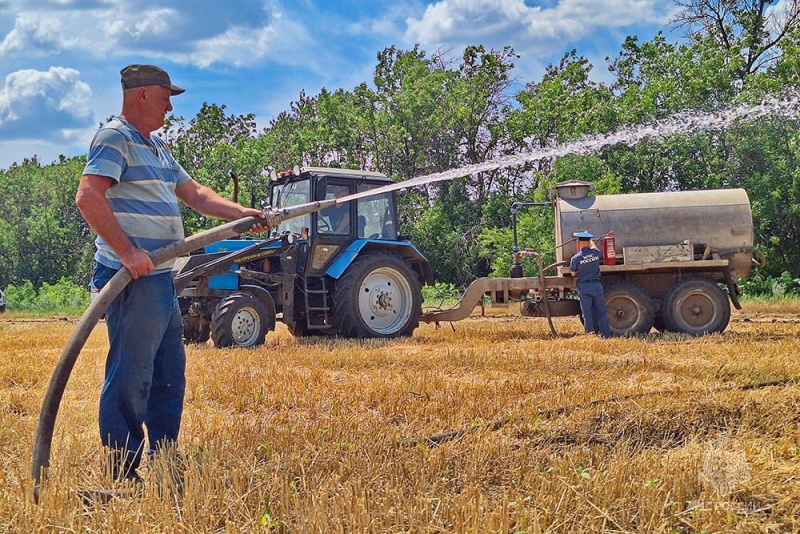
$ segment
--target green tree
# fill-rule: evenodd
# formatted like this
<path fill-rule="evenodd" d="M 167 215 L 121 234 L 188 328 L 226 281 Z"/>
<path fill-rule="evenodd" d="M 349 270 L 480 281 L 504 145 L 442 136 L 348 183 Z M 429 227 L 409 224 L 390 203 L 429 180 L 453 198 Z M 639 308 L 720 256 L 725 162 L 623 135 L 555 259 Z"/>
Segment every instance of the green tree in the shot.
<path fill-rule="evenodd" d="M 268 163 L 253 142 L 257 133 L 254 114 L 227 115 L 226 106 L 204 103 L 197 115 L 186 124 L 182 117 L 170 117 L 165 127 L 166 137 L 174 156 L 196 181 L 230 198 L 247 205 L 251 198 L 262 194 L 261 176 Z M 187 232 L 192 233 L 217 225 L 218 221 L 210 220 L 183 205 L 182 212 Z"/>
<path fill-rule="evenodd" d="M 672 22 L 675 26 L 685 28 L 687 37 L 699 42 L 710 39 L 715 49 L 723 53 L 729 60 L 731 69 L 738 81 L 744 83 L 750 75 L 769 67 L 780 60 L 781 43 L 794 29 L 800 22 L 800 1 L 796 0 L 694 0 L 674 0 L 680 8 Z"/>
<path fill-rule="evenodd" d="M 368 116 L 375 125 L 370 131 L 383 131 L 385 137 L 375 136 L 375 146 L 379 148 L 378 169 L 402 180 L 484 161 L 504 153 L 508 146 L 504 123 L 515 53 L 509 48 L 499 51 L 486 51 L 483 46 L 467 47 L 459 61 L 438 53 L 430 58 L 417 47 L 410 51 L 401 51 L 392 46 L 379 54 L 375 77 L 376 93 Z M 424 252 L 433 259 L 437 279 L 444 282 L 463 284 L 485 269 L 477 239 L 483 219 L 483 209 L 489 197 L 507 193 L 508 183 L 507 172 L 491 172 L 422 187 L 402 204 L 404 215 L 412 226 L 408 229 Z"/>
<path fill-rule="evenodd" d="M 0 263 L 0 285 L 18 284 L 26 280 L 38 287 L 45 282 L 53 284 L 64 278 L 79 283 L 87 281 L 90 260 L 92 252 L 90 243 L 92 236 L 74 204 L 78 180 L 85 163 L 85 158 L 66 159 L 62 157 L 59 162 L 43 167 L 35 160 L 26 160 L 20 165 L 15 165 L 0 174 L 0 193 L 4 200 L 4 208 L 0 216 L 0 249 L 4 251 Z"/>

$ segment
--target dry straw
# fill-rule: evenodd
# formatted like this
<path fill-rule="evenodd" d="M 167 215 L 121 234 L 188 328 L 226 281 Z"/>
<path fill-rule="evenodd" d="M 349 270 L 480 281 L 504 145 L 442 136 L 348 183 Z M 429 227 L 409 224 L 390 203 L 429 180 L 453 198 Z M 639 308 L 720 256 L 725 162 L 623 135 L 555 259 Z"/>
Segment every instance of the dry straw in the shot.
<path fill-rule="evenodd" d="M 669 334 L 607 340 L 580 335 L 576 319 L 557 319 L 560 338 L 551 340 L 546 322 L 509 313 L 470 318 L 449 329 L 424 325 L 409 339 L 358 341 L 323 338 L 294 339 L 281 326 L 259 350 L 217 350 L 210 346 L 190 346 L 186 408 L 180 451 L 184 459 L 180 485 L 169 483 L 169 466 L 157 458 L 143 466 L 144 489 L 101 506 L 84 506 L 77 491 L 109 485 L 101 466 L 95 416 L 106 346 L 103 324 L 90 337 L 67 388 L 54 439 L 52 468 L 39 506 L 32 504 L 28 471 L 35 420 L 54 363 L 76 321 L 36 320 L 4 313 L 0 322 L 0 532 L 609 532 L 790 531 L 800 529 L 800 480 L 796 475 L 799 438 L 796 377 L 800 377 L 800 322 L 792 306 L 776 310 L 763 306 L 736 313 L 726 334 L 695 338 Z M 460 429 L 466 431 L 432 447 L 418 439 Z"/>

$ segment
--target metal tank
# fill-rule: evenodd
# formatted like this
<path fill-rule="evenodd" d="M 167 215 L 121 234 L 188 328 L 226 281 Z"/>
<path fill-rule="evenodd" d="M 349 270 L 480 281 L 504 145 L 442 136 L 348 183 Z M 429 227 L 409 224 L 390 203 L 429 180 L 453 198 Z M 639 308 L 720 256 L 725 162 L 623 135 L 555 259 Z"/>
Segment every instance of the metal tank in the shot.
<path fill-rule="evenodd" d="M 753 227 L 749 199 L 744 189 L 729 189 L 589 196 L 595 184 L 579 181 L 570 181 L 557 184 L 554 189 L 556 261 L 568 261 L 575 252 L 573 233 L 584 230 L 593 234 L 597 239 L 612 231 L 616 242 L 616 264 L 625 262 L 624 247 L 654 247 L 681 245 L 695 254 L 694 259 L 720 257 L 729 261 L 731 275 L 734 281 L 745 277 L 750 273 L 753 256 Z"/>

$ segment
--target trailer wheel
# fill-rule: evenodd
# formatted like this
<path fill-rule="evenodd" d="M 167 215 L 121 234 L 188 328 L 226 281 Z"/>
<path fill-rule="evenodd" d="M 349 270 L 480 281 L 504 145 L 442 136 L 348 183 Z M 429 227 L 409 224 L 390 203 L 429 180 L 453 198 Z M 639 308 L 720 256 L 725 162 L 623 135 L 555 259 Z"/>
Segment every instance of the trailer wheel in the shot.
<path fill-rule="evenodd" d="M 669 331 L 686 333 L 692 335 L 699 335 L 716 332 L 722 332 L 728 325 L 731 313 L 730 304 L 727 296 L 717 284 L 701 279 L 687 279 L 674 286 L 668 293 L 664 301 L 664 313 L 665 327 Z"/>
<path fill-rule="evenodd" d="M 220 301 L 212 316 L 211 327 L 211 337 L 216 347 L 220 348 L 234 346 L 249 347 L 263 344 L 270 321 L 265 305 L 256 297 L 248 293 L 236 292 L 226 297 Z"/>
<path fill-rule="evenodd" d="M 421 309 L 421 295 L 420 284 L 416 275 L 405 261 L 391 253 L 383 252 L 362 256 L 352 263 L 337 282 L 333 300 L 335 317 L 341 331 L 348 338 L 383 338 L 411 335 L 418 326 Z"/>
<path fill-rule="evenodd" d="M 654 309 L 647 293 L 640 285 L 626 281 L 618 281 L 608 284 L 604 290 L 610 328 L 613 335 L 630 335 L 648 333 L 654 325 Z"/>

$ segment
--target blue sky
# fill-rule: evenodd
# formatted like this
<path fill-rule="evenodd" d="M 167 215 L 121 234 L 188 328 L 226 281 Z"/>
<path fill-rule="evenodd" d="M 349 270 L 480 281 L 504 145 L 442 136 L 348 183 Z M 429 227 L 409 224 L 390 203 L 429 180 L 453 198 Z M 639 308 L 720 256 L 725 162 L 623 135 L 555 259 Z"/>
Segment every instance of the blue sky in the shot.
<path fill-rule="evenodd" d="M 676 9 L 671 0 L 255 0 L 148 0 L 0 0 L 0 170 L 35 156 L 45 165 L 63 156 L 83 155 L 99 122 L 121 110 L 119 70 L 130 63 L 151 63 L 163 66 L 186 92 L 173 99 L 174 113 L 191 120 L 204 102 L 227 106 L 229 114 L 253 113 L 262 128 L 304 91 L 313 96 L 322 88 L 351 90 L 364 81 L 371 84 L 378 51 L 393 45 L 406 51 L 417 44 L 430 55 L 442 49 L 457 59 L 466 45 L 481 45 L 499 50 L 508 44 L 521 56 L 514 73 L 520 84 L 538 81 L 547 65 L 556 62 L 573 48 L 595 65 L 594 78 L 603 82 L 607 74 L 605 56 L 616 56 L 626 35 L 636 35 L 644 42 L 661 30 L 677 40 L 666 25 Z"/>

